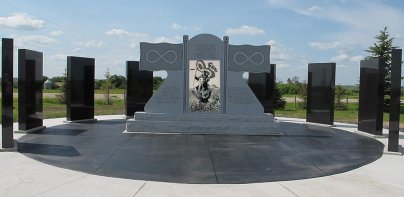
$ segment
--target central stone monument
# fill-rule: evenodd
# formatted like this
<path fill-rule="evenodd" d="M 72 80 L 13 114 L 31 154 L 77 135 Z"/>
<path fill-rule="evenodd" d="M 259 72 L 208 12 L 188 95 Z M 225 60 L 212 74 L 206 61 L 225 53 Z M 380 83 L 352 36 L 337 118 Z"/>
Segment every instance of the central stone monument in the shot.
<path fill-rule="evenodd" d="M 188 36 L 183 36 L 183 44 L 174 44 L 162 43 L 154 44 L 140 42 L 140 70 L 158 71 L 167 70 L 167 78 L 145 106 L 145 112 L 136 112 L 134 118 L 127 121 L 126 132 L 177 133 L 210 134 L 236 134 L 259 135 L 280 135 L 279 127 L 271 114 L 265 114 L 262 106 L 249 87 L 242 76 L 244 72 L 270 73 L 270 46 L 230 45 L 228 37 L 221 38 L 208 34 L 200 34 L 188 40 Z"/>

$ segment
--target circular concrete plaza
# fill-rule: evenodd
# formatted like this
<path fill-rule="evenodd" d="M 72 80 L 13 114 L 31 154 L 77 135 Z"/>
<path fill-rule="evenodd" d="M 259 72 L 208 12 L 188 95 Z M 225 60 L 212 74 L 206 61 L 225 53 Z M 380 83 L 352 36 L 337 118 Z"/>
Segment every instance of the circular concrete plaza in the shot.
<path fill-rule="evenodd" d="M 284 135 L 278 136 L 220 135 L 153 134 L 132 134 L 122 133 L 125 129 L 125 119 L 120 119 L 101 120 L 91 123 L 52 124 L 42 131 L 25 135 L 18 139 L 18 152 L 30 158 L 49 165 L 100 176 L 159 182 L 195 184 L 234 184 L 257 183 L 298 180 L 332 175 L 353 170 L 373 162 L 382 156 L 385 145 L 378 140 L 343 130 L 344 128 L 353 130 L 354 125 L 339 125 L 338 128 L 321 125 L 315 125 L 283 119 L 279 121 Z"/>

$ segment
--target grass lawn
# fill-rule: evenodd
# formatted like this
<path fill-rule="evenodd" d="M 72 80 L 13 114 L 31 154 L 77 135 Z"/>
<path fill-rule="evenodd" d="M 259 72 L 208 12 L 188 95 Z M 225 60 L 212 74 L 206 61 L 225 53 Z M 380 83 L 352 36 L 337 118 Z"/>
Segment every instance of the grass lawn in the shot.
<path fill-rule="evenodd" d="M 43 93 L 61 93 L 61 90 L 59 89 L 45 89 L 44 88 Z M 125 90 L 126 89 L 112 89 L 110 93 L 111 94 L 124 94 Z M 100 89 L 96 89 L 95 92 L 95 94 L 104 94 L 104 91 Z M 18 93 L 18 89 L 15 88 L 14 87 L 13 92 Z"/>
<path fill-rule="evenodd" d="M 358 122 L 358 103 L 350 103 L 348 106 L 348 110 L 335 110 L 334 113 L 334 121 L 337 122 L 350 123 L 357 124 Z M 287 104 L 284 110 L 276 110 L 275 115 L 281 117 L 301 118 L 304 119 L 306 118 L 306 110 L 298 109 L 296 109 L 293 102 L 291 103 L 287 103 Z M 404 105 L 402 105 L 401 108 L 400 123 L 404 123 Z M 389 115 L 388 113 L 384 113 L 384 121 L 386 124 L 389 120 Z"/>
<path fill-rule="evenodd" d="M 44 98 L 43 101 L 43 115 L 44 119 L 66 117 L 66 105 L 64 104 L 59 104 L 56 98 Z M 113 115 L 124 114 L 125 110 L 124 109 L 124 101 L 122 100 L 114 99 L 112 105 L 108 105 L 104 104 L 104 100 L 95 100 L 95 115 Z M 18 122 L 18 99 L 14 97 L 14 110 L 13 112 L 14 122 Z M 0 107 L 0 113 L 2 109 Z M 0 102 L 1 104 L 1 99 Z"/>
<path fill-rule="evenodd" d="M 43 103 L 43 115 L 44 119 L 66 117 L 66 105 L 58 103 L 57 98 L 44 98 Z M 95 115 L 111 115 L 124 114 L 124 100 L 120 99 L 113 99 L 112 105 L 106 105 L 104 100 L 95 100 Z M 348 110 L 336 110 L 334 114 L 334 118 L 336 122 L 340 122 L 357 124 L 358 111 L 358 103 L 350 103 L 348 106 Z M 295 108 L 294 102 L 288 102 L 284 110 L 276 110 L 275 115 L 279 117 L 286 117 L 299 118 L 306 119 L 306 110 L 298 109 Z M 14 122 L 18 121 L 18 101 L 16 97 L 14 100 Z M 404 106 L 401 106 L 401 110 L 402 114 L 400 117 L 400 123 L 404 123 Z M 388 113 L 384 113 L 384 123 L 388 122 L 389 117 Z M 1 107 L 0 110 L 1 113 Z"/>

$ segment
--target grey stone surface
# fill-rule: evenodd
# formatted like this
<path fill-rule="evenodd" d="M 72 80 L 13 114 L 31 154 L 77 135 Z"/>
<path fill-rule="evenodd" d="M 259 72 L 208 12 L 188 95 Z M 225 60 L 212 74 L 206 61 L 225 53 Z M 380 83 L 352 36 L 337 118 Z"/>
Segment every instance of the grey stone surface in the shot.
<path fill-rule="evenodd" d="M 182 44 L 175 44 L 161 43 L 157 44 L 141 43 L 140 52 L 141 52 L 140 69 L 147 70 L 166 70 L 168 74 L 167 78 L 145 106 L 145 113 L 160 113 L 174 114 L 193 113 L 201 115 L 196 116 L 188 116 L 194 119 L 178 123 L 175 117 L 166 123 L 156 120 L 141 121 L 136 118 L 127 121 L 127 132 L 149 131 L 161 132 L 166 128 L 178 132 L 192 132 L 193 128 L 197 132 L 204 130 L 208 133 L 219 130 L 223 133 L 231 133 L 232 129 L 237 134 L 249 127 L 253 127 L 258 130 L 273 129 L 273 118 L 268 118 L 268 122 L 260 128 L 239 118 L 239 122 L 204 122 L 200 119 L 206 120 L 206 113 L 213 114 L 243 114 L 247 116 L 262 114 L 265 110 L 259 101 L 242 77 L 243 72 L 270 72 L 270 63 L 269 58 L 270 46 L 257 46 L 245 45 L 237 46 L 229 45 L 228 37 L 221 39 L 213 35 L 207 34 L 200 34 L 188 40 L 188 36 L 184 36 Z"/>
<path fill-rule="evenodd" d="M 229 71 L 248 72 L 265 72 L 270 73 L 270 46 L 268 45 L 261 46 L 241 45 L 229 45 L 229 63 L 228 67 Z"/>
<path fill-rule="evenodd" d="M 217 135 L 222 134 L 245 135 L 282 135 L 282 129 L 277 122 L 274 122 L 272 114 L 252 114 L 248 116 L 244 114 L 211 114 L 207 113 L 203 114 L 188 113 L 182 114 L 163 114 L 141 113 L 136 112 L 135 115 L 135 119 L 128 120 L 126 129 L 127 133 L 172 133 L 195 134 L 215 134 Z"/>
<path fill-rule="evenodd" d="M 153 95 L 150 100 L 146 103 L 145 108 L 145 112 L 152 113 L 184 113 L 184 87 L 183 89 L 184 83 L 184 76 L 183 71 L 179 71 L 167 70 L 167 77 L 156 92 Z"/>

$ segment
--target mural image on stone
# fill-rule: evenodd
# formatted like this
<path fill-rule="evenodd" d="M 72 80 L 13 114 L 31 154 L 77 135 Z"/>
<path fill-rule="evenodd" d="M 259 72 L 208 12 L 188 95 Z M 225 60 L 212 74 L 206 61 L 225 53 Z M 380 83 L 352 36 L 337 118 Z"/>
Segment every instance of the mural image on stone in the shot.
<path fill-rule="evenodd" d="M 189 112 L 219 112 L 220 110 L 220 61 L 212 60 L 200 60 L 196 61 L 192 59 L 189 63 L 189 93 Z"/>
<path fill-rule="evenodd" d="M 182 44 L 156 43 L 140 43 L 140 70 L 158 71 L 167 70 L 167 78 L 147 103 L 145 107 L 145 112 L 135 112 L 135 118 L 127 121 L 126 132 L 173 132 L 222 134 L 227 133 L 260 134 L 280 134 L 273 128 L 277 127 L 272 114 L 264 114 L 263 107 L 242 77 L 244 72 L 270 73 L 270 46 L 230 45 L 228 37 L 221 39 L 211 34 L 200 34 L 190 39 L 184 35 Z"/>

